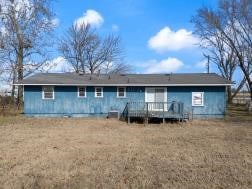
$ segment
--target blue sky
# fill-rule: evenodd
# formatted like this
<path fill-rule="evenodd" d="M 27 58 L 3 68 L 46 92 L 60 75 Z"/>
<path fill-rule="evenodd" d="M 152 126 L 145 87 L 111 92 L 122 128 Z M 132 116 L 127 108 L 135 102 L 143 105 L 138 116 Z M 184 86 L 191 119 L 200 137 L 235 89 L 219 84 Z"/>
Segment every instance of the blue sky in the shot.
<path fill-rule="evenodd" d="M 55 46 L 52 48 L 51 61 L 42 68 L 44 71 L 55 72 L 59 72 L 72 71 L 71 67 L 57 50 L 57 41 L 72 24 L 89 23 L 93 27 L 103 36 L 111 33 L 115 33 L 121 37 L 123 47 L 125 51 L 125 63 L 131 65 L 133 73 L 181 73 L 206 72 L 205 64 L 206 60 L 203 55 L 203 51 L 196 44 L 199 40 L 193 33 L 193 24 L 189 22 L 198 9 L 204 6 L 215 8 L 218 4 L 218 0 L 84 0 L 56 0 L 54 3 L 55 19 Z M 0 81 L 0 89 L 10 89 L 10 84 L 4 81 Z M 241 71 L 238 68 L 234 76 L 234 80 L 238 81 L 242 79 Z M 210 72 L 214 72 L 218 73 L 217 66 L 210 64 Z"/>
<path fill-rule="evenodd" d="M 78 20 L 88 22 L 99 31 L 101 35 L 105 35 L 109 33 L 117 33 L 122 39 L 122 43 L 125 50 L 125 62 L 133 66 L 133 72 L 138 73 L 158 73 L 181 72 L 205 72 L 204 62 L 206 61 L 202 55 L 202 51 L 195 45 L 197 38 L 192 34 L 193 26 L 190 22 L 191 17 L 196 14 L 196 10 L 203 6 L 215 7 L 218 0 L 128 0 L 77 0 L 65 1 L 56 1 L 55 6 L 56 16 L 59 22 L 56 32 L 57 36 L 61 36 L 64 31 L 72 24 Z M 211 69 L 212 72 L 217 71 L 212 64 Z M 61 56 L 56 53 L 54 58 L 61 60 L 58 56 Z"/>

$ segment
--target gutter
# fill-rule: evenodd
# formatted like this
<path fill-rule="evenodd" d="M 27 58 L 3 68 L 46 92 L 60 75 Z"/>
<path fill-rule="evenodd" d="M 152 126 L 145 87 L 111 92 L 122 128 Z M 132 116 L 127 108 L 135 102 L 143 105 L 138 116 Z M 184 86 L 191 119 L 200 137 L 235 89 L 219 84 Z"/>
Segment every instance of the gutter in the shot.
<path fill-rule="evenodd" d="M 142 87 L 149 86 L 181 86 L 230 86 L 234 85 L 234 83 L 226 84 L 55 84 L 57 83 L 53 84 L 21 84 L 17 83 L 19 84 L 14 84 L 12 85 L 19 86 L 144 86 Z"/>

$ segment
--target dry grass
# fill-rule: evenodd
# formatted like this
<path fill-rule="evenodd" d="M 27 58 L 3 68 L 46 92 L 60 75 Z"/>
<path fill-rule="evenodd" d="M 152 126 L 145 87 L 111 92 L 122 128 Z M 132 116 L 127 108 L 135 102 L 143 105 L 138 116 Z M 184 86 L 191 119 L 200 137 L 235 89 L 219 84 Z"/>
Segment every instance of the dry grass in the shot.
<path fill-rule="evenodd" d="M 234 105 L 229 105 L 228 110 L 228 115 L 226 117 L 226 121 L 239 122 L 252 122 L 252 112 L 248 112 L 247 110 L 248 108 L 244 105 L 232 104 Z"/>
<path fill-rule="evenodd" d="M 21 105 L 20 107 L 16 106 L 15 107 L 13 106 L 8 105 L 6 106 L 0 106 L 0 116 L 2 117 L 11 116 L 16 116 L 20 115 L 23 111 L 23 107 Z M 0 119 L 1 121 L 1 118 Z"/>
<path fill-rule="evenodd" d="M 241 122 L 216 120 L 212 121 L 195 121 L 183 124 L 147 125 L 128 124 L 114 120 L 86 119 L 33 119 L 18 117 L 7 118 L 0 117 L 0 188 L 194 188 L 252 188 L 252 125 L 250 121 Z"/>

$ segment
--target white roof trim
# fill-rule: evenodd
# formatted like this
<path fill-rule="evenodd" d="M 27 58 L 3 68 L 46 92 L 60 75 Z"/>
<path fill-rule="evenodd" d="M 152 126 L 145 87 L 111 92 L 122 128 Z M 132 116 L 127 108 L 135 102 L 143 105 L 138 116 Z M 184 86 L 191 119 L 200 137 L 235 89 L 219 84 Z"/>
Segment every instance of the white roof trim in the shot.
<path fill-rule="evenodd" d="M 13 85 L 20 86 L 24 86 L 28 85 L 31 86 L 100 86 L 98 87 L 103 86 L 162 86 L 160 87 L 167 86 L 230 86 L 234 84 L 15 84 Z"/>

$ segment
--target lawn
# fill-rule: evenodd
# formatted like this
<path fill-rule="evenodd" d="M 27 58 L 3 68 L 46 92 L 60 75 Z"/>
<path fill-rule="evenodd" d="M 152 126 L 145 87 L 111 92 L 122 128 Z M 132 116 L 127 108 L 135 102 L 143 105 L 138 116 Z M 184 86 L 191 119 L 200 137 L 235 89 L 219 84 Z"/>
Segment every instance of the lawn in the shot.
<path fill-rule="evenodd" d="M 47 119 L 25 118 L 21 116 L 0 117 L 0 188 L 131 188 L 239 188 L 252 188 L 252 116 L 248 114 L 240 115 L 241 109 L 236 111 L 231 109 L 225 120 L 205 120 L 176 124 L 154 124 L 146 126 L 142 124 L 128 124 L 115 120 L 93 119 Z"/>

